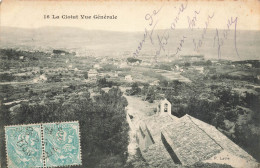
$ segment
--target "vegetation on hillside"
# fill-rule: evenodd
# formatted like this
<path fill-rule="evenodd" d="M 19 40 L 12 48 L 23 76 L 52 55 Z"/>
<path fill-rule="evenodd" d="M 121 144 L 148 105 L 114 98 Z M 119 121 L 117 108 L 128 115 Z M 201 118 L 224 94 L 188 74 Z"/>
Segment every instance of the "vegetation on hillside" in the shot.
<path fill-rule="evenodd" d="M 94 81 L 89 80 L 88 72 L 95 64 L 99 64 L 99 60 L 93 57 L 78 57 L 61 50 L 54 50 L 50 52 L 30 51 L 23 51 L 12 49 L 0 49 L 0 65 L 1 69 L 0 78 L 0 106 L 0 116 L 1 120 L 0 127 L 0 144 L 2 167 L 6 166 L 6 156 L 4 144 L 4 125 L 78 120 L 80 124 L 83 167 L 148 167 L 144 160 L 139 163 L 131 163 L 125 164 L 127 155 L 128 135 L 128 127 L 125 109 L 127 102 L 118 86 L 131 86 L 125 91 L 128 95 L 141 97 L 145 101 L 152 103 L 166 97 L 172 104 L 172 114 L 179 117 L 188 114 L 215 126 L 257 159 L 260 160 L 260 135 L 258 130 L 260 126 L 259 87 L 259 61 L 232 62 L 220 60 L 216 62 L 206 60 L 189 62 L 188 60 L 160 63 L 147 68 L 134 63 L 142 61 L 135 58 L 127 58 L 128 66 L 125 60 L 109 60 L 102 63 L 98 72 L 103 74 Z M 191 82 L 187 83 L 169 79 L 165 73 L 187 77 Z M 123 78 L 127 75 L 132 75 L 134 80 L 138 77 L 143 81 L 134 82 L 128 82 Z M 207 164 L 197 163 L 197 167 L 207 167 Z M 119 68 L 122 62 L 124 68 Z M 107 91 L 105 93 L 101 88 Z"/>
<path fill-rule="evenodd" d="M 211 62 L 205 61 L 204 69 L 207 73 L 198 73 L 192 69 L 186 68 L 182 74 L 193 81 L 190 83 L 181 82 L 177 80 L 172 81 L 163 79 L 160 81 L 158 86 L 152 86 L 148 84 L 142 85 L 135 84 L 127 91 L 132 95 L 142 96 L 144 100 L 151 102 L 166 97 L 172 104 L 172 114 L 176 116 L 181 117 L 186 114 L 188 114 L 212 125 L 219 129 L 231 139 L 247 151 L 258 160 L 260 160 L 260 144 L 259 146 L 260 138 L 259 130 L 260 116 L 260 99 L 259 92 L 253 90 L 254 86 L 259 80 L 251 73 L 252 78 L 247 76 L 235 78 L 230 77 L 223 74 L 226 71 L 248 70 L 242 65 L 234 70 L 234 66 L 224 63 L 223 68 L 215 71 L 210 71 L 210 69 L 215 69 Z M 251 71 L 257 71 L 257 69 L 251 69 Z M 213 73 L 216 78 L 212 77 Z"/>
<path fill-rule="evenodd" d="M 66 64 L 65 59 L 69 58 L 64 55 L 63 59 L 59 58 L 59 62 L 54 66 L 52 61 L 45 58 L 51 54 L 36 52 L 19 51 L 10 49 L 5 50 L 0 50 L 0 54 L 1 58 L 4 62 L 3 70 L 10 70 L 10 66 L 16 62 L 23 64 L 23 71 L 27 73 L 34 64 L 41 66 L 38 74 L 25 75 L 28 79 L 36 77 L 40 75 L 45 74 L 48 79 L 44 82 L 22 85 L 17 84 L 11 85 L 0 85 L 0 98 L 1 102 L 0 115 L 1 120 L 0 125 L 0 134 L 1 166 L 6 168 L 6 154 L 4 138 L 4 126 L 9 125 L 38 123 L 72 121 L 76 120 L 79 121 L 80 127 L 81 148 L 83 167 L 103 167 L 103 165 L 109 165 L 112 167 L 120 167 L 125 164 L 127 157 L 128 135 L 129 128 L 126 119 L 125 107 L 127 106 L 127 101 L 118 87 L 111 88 L 107 93 L 99 89 L 94 94 L 91 90 L 94 86 L 103 87 L 112 87 L 113 82 L 108 82 L 105 78 L 99 79 L 95 84 L 87 84 L 83 82 L 78 83 L 70 79 L 74 78 L 81 73 L 62 68 Z M 13 82 L 18 80 L 12 76 L 17 73 L 14 66 L 13 70 L 7 73 L 1 73 L 0 78 L 2 82 Z M 25 60 L 25 58 L 36 60 L 40 59 L 45 61 L 40 62 L 36 62 Z M 86 78 L 82 72 L 82 80 Z M 62 69 L 56 72 L 57 67 Z M 64 53 L 59 51 L 56 54 Z M 22 78 L 21 81 L 28 80 Z M 50 69 L 55 71 L 51 73 Z M 20 57 L 22 55 L 25 57 Z"/>
<path fill-rule="evenodd" d="M 136 58 L 130 57 L 128 57 L 127 60 L 129 63 L 133 63 L 137 62 L 141 63 L 143 61 L 141 60 Z"/>
<path fill-rule="evenodd" d="M 70 94 L 68 99 L 64 100 L 59 100 L 52 102 L 45 98 L 42 102 L 32 103 L 23 103 L 13 108 L 13 112 L 2 106 L 0 115 L 1 119 L 5 118 L 4 123 L 1 122 L 1 128 L 5 125 L 27 124 L 34 123 L 54 122 L 71 121 L 78 120 L 80 125 L 82 158 L 84 168 L 85 167 L 94 167 L 105 162 L 110 162 L 111 165 L 124 164 L 127 156 L 128 134 L 128 125 L 125 118 L 125 107 L 127 106 L 127 102 L 119 88 L 112 88 L 106 93 L 102 90 L 99 95 L 95 96 L 93 100 L 90 96 L 89 92 L 86 91 L 80 95 L 75 93 Z M 116 158 L 117 163 L 107 159 L 107 157 L 112 157 L 112 156 Z M 5 155 L 4 150 L 1 150 L 1 157 Z M 1 144 L 4 144 L 4 138 L 1 138 Z M 4 157 L 0 160 L 5 161 Z"/>

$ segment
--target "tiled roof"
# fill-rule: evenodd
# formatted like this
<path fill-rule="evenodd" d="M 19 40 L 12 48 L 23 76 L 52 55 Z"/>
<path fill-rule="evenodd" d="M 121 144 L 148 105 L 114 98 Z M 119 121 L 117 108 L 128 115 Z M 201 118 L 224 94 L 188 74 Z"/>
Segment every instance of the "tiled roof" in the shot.
<path fill-rule="evenodd" d="M 145 129 L 144 125 L 145 126 L 146 125 L 150 132 L 152 136 L 155 141 L 155 142 L 159 140 L 160 140 L 161 133 L 163 129 L 164 128 L 170 126 L 176 120 L 178 120 L 178 118 L 174 119 L 176 118 L 169 117 L 168 115 L 162 116 L 158 115 L 154 115 L 144 120 L 144 123 L 140 124 L 141 127 L 144 131 Z"/>
<path fill-rule="evenodd" d="M 162 135 L 170 146 L 182 164 L 183 165 L 192 165 L 195 163 L 209 159 L 216 155 L 225 150 L 226 151 L 241 158 L 245 158 L 246 160 L 255 161 L 255 159 L 228 138 L 213 126 L 206 123 L 188 115 L 183 116 L 182 118 L 178 118 L 174 116 L 162 115 L 153 115 L 145 120 L 140 124 L 140 128 L 144 131 L 149 131 L 155 143 L 151 145 L 146 149 L 142 151 L 145 159 L 147 159 L 148 163 L 156 167 L 157 162 L 158 160 L 161 164 L 165 164 L 168 162 L 176 167 L 170 155 L 167 151 L 162 141 Z"/>
<path fill-rule="evenodd" d="M 178 121 L 173 123 L 169 127 L 165 127 L 165 128 L 162 132 L 162 133 L 169 144 L 172 148 L 183 165 L 191 165 L 199 161 L 207 159 L 215 155 L 220 152 L 223 148 L 207 134 L 196 125 L 190 118 L 186 117 L 182 117 Z"/>
<path fill-rule="evenodd" d="M 206 123 L 195 118 L 187 115 L 183 117 L 187 117 L 189 118 L 201 129 L 206 133 L 213 139 L 224 149 L 230 153 L 236 156 L 250 160 L 255 161 L 255 159 L 245 151 L 237 145 L 227 137 L 218 130 L 213 126 Z"/>
<path fill-rule="evenodd" d="M 146 150 L 141 151 L 141 152 L 147 163 L 149 163 L 149 167 L 163 167 L 167 168 L 170 167 L 174 168 L 179 166 L 177 165 L 175 165 L 173 161 L 167 151 L 164 147 L 161 141 L 158 141 L 158 142 L 154 144 L 149 146 Z"/>

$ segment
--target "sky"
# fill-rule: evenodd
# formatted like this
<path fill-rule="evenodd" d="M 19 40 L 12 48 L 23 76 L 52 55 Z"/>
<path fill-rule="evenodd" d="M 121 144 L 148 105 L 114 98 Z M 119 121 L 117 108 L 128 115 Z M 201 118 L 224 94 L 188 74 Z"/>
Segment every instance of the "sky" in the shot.
<path fill-rule="evenodd" d="M 245 1 L 233 1 L 229 0 L 225 1 L 172 1 L 161 0 L 155 1 L 129 1 L 103 1 L 99 2 L 93 1 L 77 1 L 67 0 L 63 1 L 47 0 L 34 1 L 30 0 L 3 0 L 0 7 L 0 26 L 6 26 L 22 28 L 38 28 L 48 26 L 76 27 L 89 30 L 129 31 L 143 31 L 146 29 L 152 29 L 154 25 L 156 29 L 166 29 L 171 28 L 174 23 L 176 29 L 190 28 L 191 24 L 194 28 L 205 28 L 209 16 L 213 16 L 214 18 L 210 20 L 206 27 L 210 28 L 227 29 L 227 28 L 240 30 L 260 30 L 260 1 L 251 0 Z M 104 14 L 117 16 L 117 19 L 106 20 L 102 19 L 93 19 L 93 15 L 106 15 Z M 78 19 L 61 19 L 62 15 L 73 16 L 78 15 Z M 80 15 L 92 16 L 92 19 L 80 19 Z M 228 24 L 236 19 L 237 17 L 237 25 L 231 24 L 229 27 Z M 179 9 L 182 3 L 185 8 L 182 12 Z M 59 16 L 59 19 L 53 19 L 51 15 Z M 44 19 L 44 16 L 50 15 L 50 19 Z"/>

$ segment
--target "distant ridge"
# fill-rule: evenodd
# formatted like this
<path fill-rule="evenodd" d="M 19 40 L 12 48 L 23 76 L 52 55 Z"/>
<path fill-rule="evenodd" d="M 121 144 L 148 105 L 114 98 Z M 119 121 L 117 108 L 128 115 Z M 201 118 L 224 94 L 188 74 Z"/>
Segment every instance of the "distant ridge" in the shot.
<path fill-rule="evenodd" d="M 79 50 L 89 50 L 96 53 L 99 55 L 110 55 L 111 57 L 124 52 L 132 53 L 136 50 L 144 35 L 144 32 L 121 32 L 98 30 L 87 30 L 79 28 L 67 27 L 44 27 L 32 29 L 8 27 L 1 27 L 0 32 L 0 39 L 1 47 L 11 47 L 30 49 L 39 49 L 44 50 L 46 49 L 57 48 Z M 228 34 L 227 39 L 224 40 L 224 44 L 221 48 L 221 59 L 238 60 L 260 60 L 260 31 L 254 31 L 240 30 L 236 32 L 236 43 L 239 56 L 235 52 L 234 30 L 231 30 Z M 203 31 L 202 29 L 196 29 L 192 30 L 186 29 L 178 29 L 173 31 L 169 29 L 169 38 L 168 43 L 165 47 L 165 51 L 161 53 L 161 57 L 173 56 L 179 44 L 182 37 L 183 36 L 187 37 L 181 50 L 180 55 L 190 55 L 194 54 L 194 45 L 193 38 L 197 43 L 201 38 Z M 204 55 L 206 59 L 213 58 L 218 58 L 218 49 L 215 43 L 214 47 L 214 38 L 216 34 L 216 30 L 212 29 L 208 29 L 203 40 L 202 45 L 197 54 Z M 154 46 L 147 39 L 139 55 L 146 54 L 151 55 L 152 58 L 160 46 L 157 42 L 157 34 L 161 35 L 166 30 L 155 30 L 153 34 Z M 221 37 L 223 33 L 219 30 Z"/>

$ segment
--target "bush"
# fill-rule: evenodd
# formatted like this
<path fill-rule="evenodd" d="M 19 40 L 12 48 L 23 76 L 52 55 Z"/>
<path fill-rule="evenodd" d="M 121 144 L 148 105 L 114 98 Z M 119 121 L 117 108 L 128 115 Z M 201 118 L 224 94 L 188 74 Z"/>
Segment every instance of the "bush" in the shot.
<path fill-rule="evenodd" d="M 53 53 L 56 54 L 60 54 L 64 53 L 65 54 L 69 54 L 69 53 L 63 50 L 53 50 Z"/>
<path fill-rule="evenodd" d="M 20 106 L 10 113 L 10 121 L 5 115 L 6 121 L 5 125 L 27 124 L 32 123 L 52 122 L 63 121 L 71 121 L 78 120 L 80 125 L 81 137 L 81 144 L 83 167 L 97 167 L 98 165 L 102 165 L 108 161 L 111 156 L 116 156 L 113 162 L 108 162 L 112 167 L 116 167 L 118 165 L 125 163 L 128 143 L 128 132 L 129 128 L 126 119 L 126 115 L 125 108 L 128 104 L 119 88 L 111 88 L 108 92 L 100 91 L 100 95 L 94 97 L 95 101 L 90 98 L 90 93 L 86 92 L 80 95 L 75 93 L 69 95 L 69 98 L 51 102 L 50 100 L 40 104 L 38 103 L 31 104 L 27 103 L 22 103 Z M 5 154 L 1 153 L 1 156 L 5 156 Z M 101 159 L 101 153 L 104 159 Z M 4 108 L 1 108 L 2 111 Z M 6 159 L 0 158 L 4 160 Z M 29 116 L 31 117 L 24 117 Z"/>
<path fill-rule="evenodd" d="M 133 63 L 134 63 L 138 61 L 139 61 L 141 64 L 142 60 L 136 58 L 130 57 L 128 57 L 127 60 L 128 62 Z"/>
<path fill-rule="evenodd" d="M 102 88 L 103 87 L 110 87 L 110 88 L 115 84 L 111 81 L 107 81 L 106 78 L 102 78 L 97 80 L 97 85 Z"/>
<path fill-rule="evenodd" d="M 225 118 L 233 122 L 235 122 L 237 119 L 238 118 L 237 109 L 233 110 L 235 109 L 233 109 L 231 110 L 227 112 L 226 111 Z"/>
<path fill-rule="evenodd" d="M 118 69 L 115 65 L 111 64 L 105 64 L 105 66 L 104 64 L 100 70 L 103 71 L 107 71 L 105 72 L 111 71 L 109 72 L 113 71 L 117 71 Z"/>
<path fill-rule="evenodd" d="M 186 63 L 185 61 L 184 66 L 187 67 L 191 66 L 191 63 L 187 62 Z"/>
<path fill-rule="evenodd" d="M 137 82 L 136 82 L 131 85 L 131 89 L 127 89 L 126 92 L 128 95 L 139 95 L 141 93 L 141 89 L 139 87 Z"/>
<path fill-rule="evenodd" d="M 0 81 L 2 82 L 7 81 L 5 82 L 10 82 L 14 80 L 15 78 L 12 74 L 6 73 L 2 74 L 0 74 Z"/>

